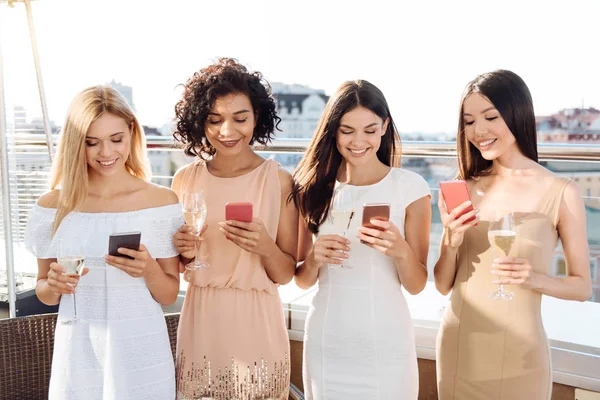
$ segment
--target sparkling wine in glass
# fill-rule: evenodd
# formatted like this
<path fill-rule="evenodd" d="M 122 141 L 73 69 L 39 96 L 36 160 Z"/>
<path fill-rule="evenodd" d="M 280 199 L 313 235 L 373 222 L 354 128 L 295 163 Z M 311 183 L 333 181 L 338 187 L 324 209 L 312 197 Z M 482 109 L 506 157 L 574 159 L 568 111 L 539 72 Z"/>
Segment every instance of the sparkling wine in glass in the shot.
<path fill-rule="evenodd" d="M 58 239 L 58 246 L 57 263 L 67 270 L 62 274 L 69 276 L 80 276 L 85 265 L 85 258 L 80 244 L 76 240 L 67 244 L 63 239 Z M 80 320 L 77 315 L 77 305 L 75 293 L 72 294 L 73 302 L 73 307 L 74 313 L 72 318 L 63 320 L 62 324 L 68 325 L 76 323 Z M 76 287 L 76 284 L 66 283 L 72 287 Z"/>
<path fill-rule="evenodd" d="M 509 255 L 516 238 L 516 231 L 513 213 L 508 213 L 490 222 L 488 232 L 488 239 L 496 257 L 505 257 Z M 499 284 L 498 290 L 490 294 L 490 297 L 495 300 L 511 300 L 515 294 L 504 289 L 503 284 Z"/>
<path fill-rule="evenodd" d="M 344 237 L 346 236 L 350 224 L 354 215 L 354 208 L 352 194 L 349 188 L 340 187 L 334 191 L 334 192 L 331 210 L 330 211 L 330 215 L 333 226 L 334 233 Z M 332 267 L 342 267 L 351 268 L 349 265 L 339 265 L 331 264 Z"/>
<path fill-rule="evenodd" d="M 202 191 L 198 191 L 194 192 L 187 192 L 183 194 L 183 213 L 186 224 L 192 227 L 192 234 L 200 237 L 200 234 L 206 218 L 207 212 L 207 207 L 204 195 Z M 202 262 L 200 252 L 201 242 L 195 241 L 194 247 L 195 253 L 195 257 L 193 261 L 186 265 L 186 270 L 198 270 L 207 268 L 209 264 L 205 261 Z"/>

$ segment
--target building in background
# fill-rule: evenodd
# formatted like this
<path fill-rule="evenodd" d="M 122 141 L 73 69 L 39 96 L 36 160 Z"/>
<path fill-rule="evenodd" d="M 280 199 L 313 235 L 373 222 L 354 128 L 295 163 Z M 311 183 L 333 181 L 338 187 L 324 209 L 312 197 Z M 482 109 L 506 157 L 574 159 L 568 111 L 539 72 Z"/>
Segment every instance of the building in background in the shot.
<path fill-rule="evenodd" d="M 122 83 L 117 82 L 113 79 L 111 82 L 107 83 L 107 85 L 118 91 L 125 99 L 130 106 L 134 111 L 135 112 L 136 111 L 133 100 L 133 88 L 129 86 L 121 84 Z"/>

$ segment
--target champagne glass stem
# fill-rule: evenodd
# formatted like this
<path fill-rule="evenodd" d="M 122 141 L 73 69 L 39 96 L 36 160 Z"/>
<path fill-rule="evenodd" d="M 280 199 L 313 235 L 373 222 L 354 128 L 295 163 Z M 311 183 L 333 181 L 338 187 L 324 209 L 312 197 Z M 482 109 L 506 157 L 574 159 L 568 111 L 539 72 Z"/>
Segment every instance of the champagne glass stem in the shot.
<path fill-rule="evenodd" d="M 194 264 L 196 268 L 200 268 L 201 265 L 200 260 L 200 248 L 198 240 L 196 240 L 194 241 L 194 245 L 195 259 Z"/>
<path fill-rule="evenodd" d="M 73 297 L 73 303 L 74 311 L 74 315 L 73 319 L 76 320 L 78 319 L 77 315 L 76 298 L 75 292 L 74 291 L 72 295 Z"/>

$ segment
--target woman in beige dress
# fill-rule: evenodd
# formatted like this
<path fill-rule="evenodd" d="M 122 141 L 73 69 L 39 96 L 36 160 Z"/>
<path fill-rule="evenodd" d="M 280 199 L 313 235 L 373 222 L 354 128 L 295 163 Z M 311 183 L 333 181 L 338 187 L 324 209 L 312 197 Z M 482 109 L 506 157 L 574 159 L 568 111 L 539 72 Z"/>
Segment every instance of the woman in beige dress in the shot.
<path fill-rule="evenodd" d="M 591 296 L 591 285 L 584 205 L 577 186 L 569 180 L 559 177 L 538 164 L 534 110 L 530 92 L 522 79 L 511 71 L 499 70 L 479 76 L 468 84 L 462 97 L 457 140 L 460 178 L 467 181 L 475 210 L 457 218 L 468 206 L 468 201 L 448 214 L 441 196 L 439 206 L 444 227 L 440 257 L 434 268 L 436 287 L 444 295 L 452 291 L 450 304 L 445 310 L 437 342 L 437 365 L 438 393 L 441 400 L 455 399 L 482 400 L 546 400 L 551 398 L 552 378 L 550 351 L 541 316 L 541 294 L 569 300 L 585 301 Z M 516 238 L 508 257 L 496 258 L 486 236 L 490 222 L 507 213 L 513 213 L 516 227 Z M 560 236 L 567 265 L 567 277 L 551 277 L 553 253 Z M 489 296 L 499 285 L 504 284 L 515 296 L 510 300 L 494 300 Z M 475 216 L 475 221 L 465 222 Z"/>
<path fill-rule="evenodd" d="M 178 333 L 177 390 L 179 399 L 256 399 L 260 398 L 287 399 L 289 380 L 289 341 L 277 285 L 287 283 L 294 277 L 298 224 L 298 213 L 291 199 L 292 179 L 274 160 L 264 160 L 249 147 L 255 142 L 266 144 L 272 137 L 279 120 L 269 86 L 258 72 L 250 72 L 234 59 L 222 59 L 196 73 L 186 84 L 183 97 L 176 106 L 177 120 L 176 138 L 184 143 L 186 154 L 198 156 L 199 160 L 183 168 L 175 174 L 172 187 L 182 200 L 182 193 L 203 190 L 207 205 L 207 225 L 201 236 L 201 253 L 206 255 L 209 268 L 184 272 L 184 278 L 189 284 L 181 314 Z M 225 205 L 229 202 L 251 202 L 253 206 L 253 222 L 225 221 Z M 194 256 L 194 236 L 190 234 L 191 227 L 184 225 L 173 238 L 185 266 Z"/>

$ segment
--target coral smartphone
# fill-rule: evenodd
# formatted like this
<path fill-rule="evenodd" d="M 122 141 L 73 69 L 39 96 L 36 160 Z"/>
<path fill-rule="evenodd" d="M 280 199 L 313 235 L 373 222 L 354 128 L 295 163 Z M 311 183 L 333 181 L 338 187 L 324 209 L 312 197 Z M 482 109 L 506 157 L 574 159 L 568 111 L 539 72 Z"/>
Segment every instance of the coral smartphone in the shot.
<path fill-rule="evenodd" d="M 452 181 L 448 181 L 440 182 L 441 193 L 448 213 L 450 213 L 457 207 L 466 201 L 471 201 L 470 195 L 468 189 L 467 183 L 463 180 L 454 180 Z M 464 210 L 457 218 L 473 210 L 473 206 L 472 204 Z M 472 217 L 464 223 L 470 222 L 476 218 Z"/>
<path fill-rule="evenodd" d="M 120 248 L 125 248 L 134 250 L 138 251 L 140 246 L 141 240 L 141 232 L 126 232 L 124 233 L 114 233 L 109 236 L 109 249 L 108 254 L 113 256 L 122 257 L 126 258 L 133 259 L 132 257 L 122 254 L 117 251 Z"/>
<path fill-rule="evenodd" d="M 225 216 L 226 220 L 233 220 L 245 222 L 252 222 L 253 218 L 253 208 L 252 203 L 248 202 L 233 202 L 225 204 Z"/>
<path fill-rule="evenodd" d="M 369 228 L 375 229 L 382 230 L 382 229 L 373 225 L 370 221 L 371 219 L 375 219 L 384 221 L 388 221 L 390 217 L 390 204 L 382 203 L 373 203 L 369 204 L 365 204 L 363 207 L 362 222 L 362 226 Z"/>

